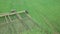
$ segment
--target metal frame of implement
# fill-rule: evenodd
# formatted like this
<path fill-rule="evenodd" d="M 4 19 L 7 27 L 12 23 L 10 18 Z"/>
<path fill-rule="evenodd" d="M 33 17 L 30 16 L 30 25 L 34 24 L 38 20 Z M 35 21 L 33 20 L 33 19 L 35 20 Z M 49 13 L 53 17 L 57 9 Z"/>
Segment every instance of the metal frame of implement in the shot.
<path fill-rule="evenodd" d="M 10 19 L 10 15 L 16 15 L 21 22 L 22 24 L 26 29 L 27 31 L 28 29 L 31 30 L 31 28 L 26 24 L 24 22 L 22 18 L 19 14 L 21 13 L 25 13 L 28 18 L 34 23 L 34 25 L 38 26 L 40 29 L 40 27 L 36 22 L 32 20 L 30 15 L 28 15 L 28 11 L 26 10 L 24 10 L 19 12 L 13 11 L 13 12 L 8 14 L 4 14 L 0 15 L 0 17 L 5 17 L 6 23 L 9 23 L 7 17 L 5 16 L 8 16 L 10 22 L 13 22 L 11 18 Z"/>

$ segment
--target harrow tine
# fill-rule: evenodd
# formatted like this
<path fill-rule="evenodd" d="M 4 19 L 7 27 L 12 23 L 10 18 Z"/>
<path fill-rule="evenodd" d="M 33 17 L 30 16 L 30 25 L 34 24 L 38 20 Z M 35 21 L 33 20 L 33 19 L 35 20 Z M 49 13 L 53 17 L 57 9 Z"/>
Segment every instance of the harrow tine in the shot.
<path fill-rule="evenodd" d="M 8 20 L 6 16 L 5 17 L 6 23 L 8 23 Z"/>
<path fill-rule="evenodd" d="M 11 23 L 12 21 L 12 20 L 8 14 L 8 17 L 10 21 Z"/>

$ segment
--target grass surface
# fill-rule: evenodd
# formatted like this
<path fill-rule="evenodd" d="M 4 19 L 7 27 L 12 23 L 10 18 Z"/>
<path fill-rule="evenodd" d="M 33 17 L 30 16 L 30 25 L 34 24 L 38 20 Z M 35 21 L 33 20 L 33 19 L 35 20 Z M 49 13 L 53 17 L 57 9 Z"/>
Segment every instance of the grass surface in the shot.
<path fill-rule="evenodd" d="M 37 22 L 43 29 L 40 30 L 44 31 L 39 34 L 59 34 L 60 34 L 60 0 L 0 0 L 0 13 L 8 13 L 13 9 L 17 9 L 15 10 L 19 11 L 27 9 L 29 12 L 29 13 L 32 17 L 32 18 L 36 20 Z M 32 34 L 36 32 L 31 32 Z M 34 30 L 35 30 L 35 29 L 34 28 Z M 25 31 L 25 33 L 26 33 L 26 32 Z M 48 33 L 46 33 L 46 32 L 47 32 Z"/>

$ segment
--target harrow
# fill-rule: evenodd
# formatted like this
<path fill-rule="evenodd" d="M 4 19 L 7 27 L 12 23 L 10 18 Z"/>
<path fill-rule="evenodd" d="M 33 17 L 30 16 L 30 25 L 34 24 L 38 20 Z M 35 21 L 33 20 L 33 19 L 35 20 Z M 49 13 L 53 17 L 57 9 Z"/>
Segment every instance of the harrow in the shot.
<path fill-rule="evenodd" d="M 18 12 L 17 13 L 14 9 L 13 11 L 10 12 L 12 13 L 6 14 L 1 14 L 0 17 L 0 34 L 9 34 L 7 33 L 14 34 L 21 34 L 19 33 L 23 34 L 20 32 L 28 31 L 32 31 L 32 29 L 36 29 L 40 31 L 40 28 L 42 28 L 38 25 L 39 24 L 35 22 L 28 13 L 28 11 L 26 10 Z"/>

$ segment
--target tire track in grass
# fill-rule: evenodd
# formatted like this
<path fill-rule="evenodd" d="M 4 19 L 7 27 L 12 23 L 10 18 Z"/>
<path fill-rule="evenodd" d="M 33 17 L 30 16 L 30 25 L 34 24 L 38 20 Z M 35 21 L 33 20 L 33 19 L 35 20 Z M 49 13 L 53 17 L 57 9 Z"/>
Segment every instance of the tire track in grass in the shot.
<path fill-rule="evenodd" d="M 49 34 L 47 30 L 42 27 L 40 28 L 43 30 L 40 30 L 46 32 L 43 34 Z M 37 15 L 39 15 L 38 19 L 39 17 L 40 19 L 40 12 L 33 12 Z M 34 7 L 35 11 L 39 11 L 40 10 L 36 10 Z M 42 23 L 41 20 L 40 22 Z M 37 7 L 37 9 L 38 9 L 38 8 Z M 40 9 L 40 8 L 39 7 L 39 9 Z M 36 21 L 36 20 L 35 19 L 35 21 Z M 43 32 L 42 31 L 42 33 L 43 33 Z"/>
<path fill-rule="evenodd" d="M 54 26 L 52 26 L 52 23 L 51 25 L 47 18 L 43 15 L 41 13 L 42 18 L 43 18 L 47 25 L 50 25 L 48 26 L 52 28 L 50 29 L 52 29 L 54 34 L 59 34 L 59 31 L 58 33 L 55 29 L 54 31 Z"/>
<path fill-rule="evenodd" d="M 41 27 L 41 31 L 43 30 L 44 31 L 46 30 Z M 38 12 L 35 12 L 35 15 L 37 15 L 38 14 Z M 35 9 L 35 11 L 38 11 L 34 8 Z M 48 34 L 46 33 L 46 34 Z M 34 7 L 34 6 L 33 6 Z M 36 21 L 36 20 L 35 20 Z"/>
<path fill-rule="evenodd" d="M 52 24 L 50 24 L 46 17 L 41 13 L 40 17 L 41 15 L 42 17 L 47 24 L 48 25 L 53 29 L 54 32 L 54 26 L 53 28 Z M 36 13 L 39 14 L 39 12 Z M 37 10 L 36 9 L 36 11 L 37 11 Z M 59 33 L 58 32 L 58 34 L 59 34 Z"/>

